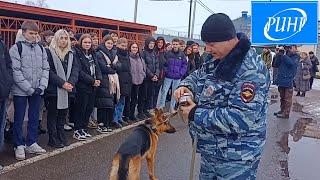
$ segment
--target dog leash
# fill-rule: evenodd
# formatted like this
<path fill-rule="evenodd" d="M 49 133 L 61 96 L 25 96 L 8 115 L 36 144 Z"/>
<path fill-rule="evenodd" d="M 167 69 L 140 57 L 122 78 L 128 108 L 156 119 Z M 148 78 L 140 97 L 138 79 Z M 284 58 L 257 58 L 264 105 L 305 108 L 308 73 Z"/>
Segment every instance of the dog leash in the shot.
<path fill-rule="evenodd" d="M 195 137 L 193 142 L 192 145 L 192 154 L 190 168 L 189 176 L 189 180 L 193 180 L 194 178 L 195 161 L 196 154 L 197 138 Z M 181 115 L 182 114 L 178 113 L 179 118 L 181 118 L 182 119 L 184 123 L 188 123 L 188 120 L 184 120 Z M 179 106 L 176 106 L 176 109 L 179 109 Z"/>
<path fill-rule="evenodd" d="M 191 160 L 190 169 L 189 180 L 193 180 L 194 176 L 195 163 L 196 151 L 197 143 L 197 139 L 195 136 L 194 141 L 192 144 L 192 156 Z"/>

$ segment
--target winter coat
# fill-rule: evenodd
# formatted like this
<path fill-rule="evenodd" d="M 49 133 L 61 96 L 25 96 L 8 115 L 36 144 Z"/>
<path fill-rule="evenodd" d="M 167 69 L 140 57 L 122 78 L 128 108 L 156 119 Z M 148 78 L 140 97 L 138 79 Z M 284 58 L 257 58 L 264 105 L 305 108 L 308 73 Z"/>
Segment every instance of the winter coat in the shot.
<path fill-rule="evenodd" d="M 199 52 L 194 54 L 194 58 L 196 69 L 199 69 L 202 65 L 204 63 L 203 60 L 205 59 L 202 59 Z"/>
<path fill-rule="evenodd" d="M 132 80 L 132 84 L 137 85 L 138 85 L 142 84 L 146 76 L 146 66 L 144 61 L 140 56 L 139 54 L 134 54 L 130 53 L 129 55 L 131 70 Z"/>
<path fill-rule="evenodd" d="M 183 79 L 189 75 L 194 71 L 196 70 L 196 64 L 194 60 L 195 56 L 192 54 L 186 57 L 187 59 L 188 65 L 187 67 L 187 71 L 183 78 Z"/>
<path fill-rule="evenodd" d="M 12 62 L 7 48 L 5 44 L 1 39 L 0 41 L 0 101 L 4 100 L 4 99 L 8 98 L 11 88 L 13 84 L 13 77 Z"/>
<path fill-rule="evenodd" d="M 172 51 L 168 51 L 165 55 L 165 57 L 166 61 L 164 65 L 164 69 L 165 77 L 168 78 L 177 80 L 183 78 L 186 73 L 188 64 L 185 56 L 183 52 L 180 51 L 176 52 Z"/>
<path fill-rule="evenodd" d="M 204 51 L 200 57 L 201 66 L 204 62 L 205 62 L 205 60 L 208 55 L 209 54 L 205 52 Z M 197 69 L 197 67 L 196 65 L 197 70 L 199 67 Z"/>
<path fill-rule="evenodd" d="M 207 158 L 213 157 L 224 161 L 218 161 L 217 165 L 221 167 L 221 163 L 233 163 L 237 161 L 255 161 L 261 157 L 261 154 L 266 137 L 266 123 L 268 108 L 268 95 L 270 83 L 269 73 L 262 61 L 250 47 L 249 39 L 239 38 L 239 42 L 224 60 L 217 63 L 211 58 L 206 60 L 202 67 L 190 75 L 180 83 L 180 87 L 183 86 L 188 88 L 193 93 L 197 106 L 189 112 L 189 128 L 192 138 L 197 138 L 197 151 Z M 222 179 L 228 179 L 230 175 L 235 177 L 233 173 L 227 173 Z"/>
<path fill-rule="evenodd" d="M 77 92 L 86 93 L 90 94 L 91 93 L 95 92 L 96 88 L 96 87 L 93 86 L 96 79 L 97 80 L 101 80 L 102 78 L 101 73 L 96 57 L 95 53 L 93 53 L 91 54 L 94 61 L 95 70 L 95 74 L 93 75 L 91 75 L 89 59 L 85 56 L 84 52 L 79 48 L 76 48 L 77 53 L 76 54 L 78 59 L 80 70 L 79 69 L 79 74 L 78 83 L 76 84 Z"/>
<path fill-rule="evenodd" d="M 297 72 L 294 79 L 295 85 L 295 91 L 298 91 L 305 92 L 310 90 L 310 80 L 308 79 L 303 79 L 303 76 L 306 75 L 310 74 L 310 70 L 312 66 L 312 64 L 310 60 L 309 59 L 305 59 L 307 60 L 299 61 L 297 69 Z"/>
<path fill-rule="evenodd" d="M 164 77 L 165 79 L 164 75 L 164 71 L 163 67 L 165 63 L 165 57 L 164 57 L 166 52 L 165 45 L 166 43 L 164 38 L 160 36 L 157 39 L 157 41 L 161 40 L 163 43 L 163 47 L 161 49 L 156 46 L 155 48 L 156 56 L 157 54 L 157 59 L 159 62 L 159 74 L 157 84 L 158 86 L 162 86 L 163 85 Z"/>
<path fill-rule="evenodd" d="M 42 91 L 41 96 L 44 92 L 48 85 L 49 73 L 50 68 L 47 60 L 47 56 L 46 52 L 43 47 L 38 44 L 32 43 L 27 42 L 25 38 L 22 36 L 19 41 L 21 42 L 22 48 L 21 57 L 18 51 L 18 47 L 17 44 L 13 45 L 10 49 L 9 53 L 12 61 L 13 75 L 14 83 L 12 87 L 12 96 L 28 96 L 32 95 L 36 88 L 40 88 Z"/>
<path fill-rule="evenodd" d="M 278 72 L 276 81 L 275 82 L 276 85 L 280 87 L 287 88 L 292 88 L 293 86 L 293 82 L 297 69 L 297 65 L 300 58 L 295 52 L 294 54 L 284 55 L 278 54 L 275 60 L 275 67 L 278 68 Z"/>
<path fill-rule="evenodd" d="M 79 71 L 80 69 L 78 61 L 77 56 L 73 54 L 73 62 L 71 71 L 69 79 L 66 81 L 59 77 L 57 74 L 52 55 L 49 49 L 46 49 L 46 50 L 48 57 L 48 62 L 50 67 L 49 76 L 49 80 L 48 87 L 45 91 L 45 96 L 48 97 L 57 97 L 57 87 L 62 88 L 65 82 L 68 82 L 74 86 L 71 93 L 70 91 L 69 93 L 69 97 L 75 97 L 76 89 L 76 85 L 78 81 Z M 64 61 L 62 61 L 62 65 L 66 74 L 67 74 L 69 57 L 69 53 L 74 53 L 70 51 L 66 55 L 64 59 Z"/>
<path fill-rule="evenodd" d="M 118 61 L 115 66 L 116 71 L 119 77 L 120 87 L 120 94 L 123 96 L 130 96 L 131 92 L 132 80 L 130 64 L 129 56 L 127 51 L 117 48 L 117 51 Z"/>
<path fill-rule="evenodd" d="M 97 49 L 96 55 L 100 70 L 101 70 L 102 78 L 100 85 L 97 89 L 96 94 L 95 106 L 98 108 L 110 108 L 114 107 L 114 96 L 110 94 L 110 87 L 108 74 L 115 74 L 116 72 L 112 67 L 112 65 L 108 65 L 104 55 L 103 56 L 102 52 L 109 57 L 110 60 L 113 61 L 115 54 L 113 50 L 110 51 L 106 49 L 107 48 L 103 45 L 99 45 Z"/>
<path fill-rule="evenodd" d="M 147 79 L 150 80 L 155 76 L 155 75 L 159 77 L 160 73 L 160 63 L 158 59 L 157 61 L 157 56 L 155 50 L 153 49 L 149 49 L 148 44 L 149 46 L 149 44 L 153 38 L 151 37 L 149 38 L 147 38 L 145 42 L 145 46 L 144 49 L 141 54 L 142 58 L 145 60 L 146 66 Z"/>
<path fill-rule="evenodd" d="M 157 83 L 160 87 L 162 85 L 165 77 L 164 72 L 164 65 L 166 60 L 165 59 L 165 53 L 166 53 L 164 49 L 160 50 L 156 50 L 157 59 L 159 62 L 159 74 Z"/>
<path fill-rule="evenodd" d="M 311 75 L 314 79 L 316 77 L 316 73 L 319 72 L 318 66 L 319 64 L 318 58 L 316 56 L 312 56 L 314 57 L 310 58 L 312 64 L 312 68 L 311 66 L 310 70 Z"/>

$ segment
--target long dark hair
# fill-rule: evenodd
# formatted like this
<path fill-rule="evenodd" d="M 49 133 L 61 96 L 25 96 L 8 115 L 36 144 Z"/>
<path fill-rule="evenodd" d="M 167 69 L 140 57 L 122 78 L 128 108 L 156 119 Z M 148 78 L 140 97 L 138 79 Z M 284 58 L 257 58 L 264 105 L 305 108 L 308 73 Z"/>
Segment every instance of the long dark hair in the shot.
<path fill-rule="evenodd" d="M 86 51 L 84 48 L 83 50 L 82 43 L 85 38 L 89 38 L 91 41 L 91 46 L 89 50 L 88 49 L 88 54 L 92 54 L 93 55 L 94 54 L 94 50 L 92 44 L 92 39 L 90 34 L 85 34 L 81 35 L 81 36 L 79 40 L 79 46 L 82 51 L 83 51 L 84 55 Z"/>
<path fill-rule="evenodd" d="M 128 47 L 128 50 L 131 54 L 131 49 L 132 45 L 136 44 L 138 47 L 138 53 L 137 51 L 138 55 L 140 51 L 140 48 L 138 44 L 139 43 L 133 42 L 131 43 L 130 43 Z"/>

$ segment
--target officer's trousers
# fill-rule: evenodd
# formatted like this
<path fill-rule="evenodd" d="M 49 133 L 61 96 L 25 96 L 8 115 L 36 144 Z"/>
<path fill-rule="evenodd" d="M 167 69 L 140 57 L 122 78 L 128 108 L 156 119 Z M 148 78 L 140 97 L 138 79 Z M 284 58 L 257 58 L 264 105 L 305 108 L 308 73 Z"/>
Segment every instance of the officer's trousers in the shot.
<path fill-rule="evenodd" d="M 260 159 L 251 160 L 245 161 L 227 161 L 221 158 L 217 158 L 212 155 L 201 154 L 201 164 L 200 171 L 199 180 L 255 180 L 256 178 L 256 174 L 258 166 Z"/>

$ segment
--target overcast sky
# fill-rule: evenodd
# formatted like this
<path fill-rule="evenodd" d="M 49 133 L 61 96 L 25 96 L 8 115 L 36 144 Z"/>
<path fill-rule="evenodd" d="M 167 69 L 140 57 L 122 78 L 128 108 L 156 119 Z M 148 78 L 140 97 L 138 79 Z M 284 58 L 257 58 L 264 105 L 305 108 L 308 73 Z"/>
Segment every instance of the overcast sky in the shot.
<path fill-rule="evenodd" d="M 187 32 L 189 9 L 189 0 L 182 0 L 175 2 L 159 2 L 159 0 L 138 0 L 138 13 L 137 22 L 139 23 L 158 26 L 158 28 L 162 28 L 179 31 Z M 89 15 L 133 22 L 135 0 L 45 0 L 50 8 L 65 11 Z M 247 11 L 251 14 L 251 0 L 200 0 L 204 4 L 214 12 L 222 12 L 227 14 L 233 19 L 240 17 L 242 11 Z M 194 34 L 200 34 L 202 24 L 211 13 L 197 3 L 196 9 L 195 28 Z M 23 0 L 12 0 L 18 2 L 23 2 Z M 299 0 L 302 1 L 310 1 L 308 0 Z M 318 7 L 318 9 L 318 15 L 320 12 Z"/>
<path fill-rule="evenodd" d="M 189 4 L 188 0 L 182 0 L 179 2 L 157 2 L 157 0 L 139 0 L 138 7 L 138 13 L 137 22 L 145 24 L 154 25 L 163 28 L 174 30 L 187 32 L 189 8 Z M 61 10 L 96 16 L 127 21 L 133 22 L 134 12 L 134 6 L 135 0 L 47 0 L 49 8 Z M 214 12 L 223 12 L 229 15 L 233 19 L 241 16 L 241 11 L 245 10 L 250 12 L 250 0 L 200 0 Z M 197 3 L 196 10 L 195 34 L 200 34 L 201 27 L 206 18 L 211 14 Z"/>

